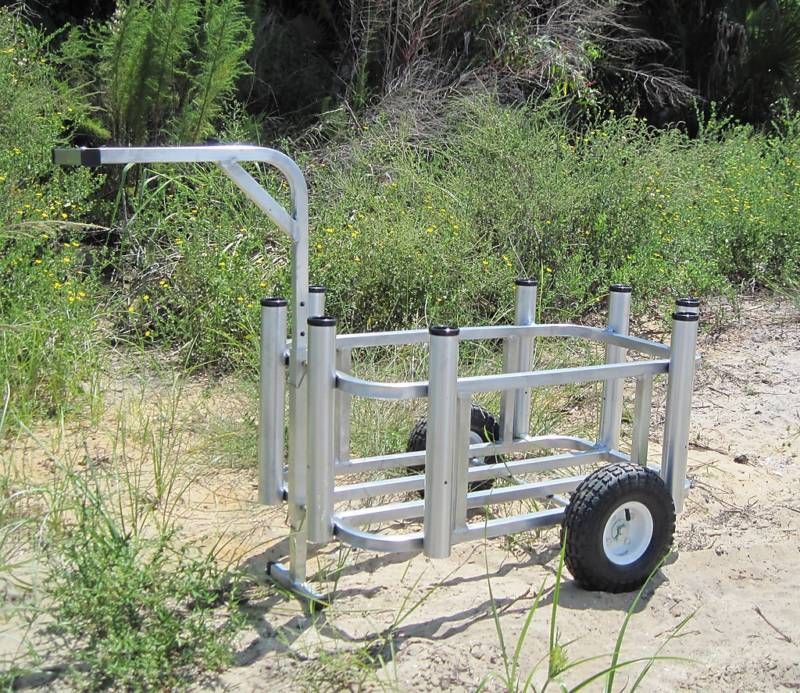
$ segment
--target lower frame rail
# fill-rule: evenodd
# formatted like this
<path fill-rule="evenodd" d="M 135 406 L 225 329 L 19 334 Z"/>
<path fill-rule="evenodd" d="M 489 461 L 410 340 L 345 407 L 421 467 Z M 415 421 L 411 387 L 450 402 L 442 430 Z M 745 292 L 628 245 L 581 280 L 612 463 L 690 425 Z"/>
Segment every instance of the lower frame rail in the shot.
<path fill-rule="evenodd" d="M 321 594 L 313 589 L 307 582 L 298 582 L 292 578 L 290 569 L 280 563 L 272 562 L 268 562 L 266 568 L 266 575 L 269 580 L 279 586 L 291 593 L 301 601 L 308 612 L 313 613 L 319 611 L 328 606 L 331 602 L 331 598 Z"/>

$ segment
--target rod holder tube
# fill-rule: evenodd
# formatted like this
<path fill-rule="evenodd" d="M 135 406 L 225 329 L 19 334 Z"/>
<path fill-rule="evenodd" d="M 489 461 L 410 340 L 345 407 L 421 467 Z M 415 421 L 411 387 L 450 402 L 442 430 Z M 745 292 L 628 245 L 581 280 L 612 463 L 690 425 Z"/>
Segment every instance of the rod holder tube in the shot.
<path fill-rule="evenodd" d="M 423 549 L 425 556 L 432 558 L 445 558 L 450 555 L 452 537 L 455 476 L 455 461 L 457 422 L 457 389 L 459 338 L 458 327 L 432 326 L 430 330 L 430 341 L 428 415 L 426 447 L 424 513 L 423 530 Z"/>
<path fill-rule="evenodd" d="M 681 512 L 684 500 L 689 438 L 689 427 L 695 364 L 695 358 L 698 324 L 698 317 L 697 313 L 675 312 L 673 316 L 673 325 L 666 405 L 666 413 L 662 457 L 661 474 L 672 496 L 676 512 Z"/>
<path fill-rule="evenodd" d="M 624 381 L 619 379 L 605 381 L 603 389 L 600 418 L 599 443 L 609 449 L 617 449 L 619 445 L 620 430 L 622 418 L 623 392 Z M 629 326 L 631 295 L 632 288 L 628 285 L 616 284 L 609 288 L 609 302 L 607 330 L 612 333 L 628 336 Z M 626 348 L 617 346 L 607 345 L 606 350 L 605 364 L 612 364 L 623 363 L 626 359 Z"/>
<path fill-rule="evenodd" d="M 538 281 L 534 279 L 517 279 L 515 283 L 516 287 L 515 296 L 515 324 L 526 326 L 535 324 L 537 303 Z M 518 438 L 529 435 L 530 423 L 531 392 L 530 388 L 522 388 L 514 391 L 513 437 Z M 524 337 L 519 340 L 516 368 L 517 372 L 526 372 L 531 370 L 534 351 L 534 337 Z"/>
<path fill-rule="evenodd" d="M 258 502 L 265 505 L 279 505 L 283 500 L 284 480 L 283 476 L 285 423 L 284 418 L 286 373 L 283 360 L 287 334 L 287 300 L 283 298 L 263 298 L 261 303 L 260 362 L 258 453 L 259 475 Z"/>
<path fill-rule="evenodd" d="M 327 316 L 313 316 L 308 319 L 309 344 L 308 353 L 308 448 L 307 471 L 308 503 L 307 517 L 309 542 L 323 544 L 331 541 L 333 534 L 332 520 L 334 501 L 334 453 L 334 414 L 336 383 L 335 360 L 336 318 Z"/>
<path fill-rule="evenodd" d="M 309 285 L 308 306 L 308 315 L 311 317 L 325 315 L 325 306 L 326 290 L 323 286 L 317 285 Z"/>

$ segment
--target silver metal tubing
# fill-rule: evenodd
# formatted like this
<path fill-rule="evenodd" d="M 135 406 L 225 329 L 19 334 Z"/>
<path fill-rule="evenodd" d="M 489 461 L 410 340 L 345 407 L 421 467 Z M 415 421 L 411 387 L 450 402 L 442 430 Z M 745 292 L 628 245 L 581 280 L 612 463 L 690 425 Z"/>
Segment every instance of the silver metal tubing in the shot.
<path fill-rule="evenodd" d="M 600 422 L 598 442 L 605 447 L 611 449 L 619 447 L 620 428 L 622 416 L 623 390 L 624 382 L 620 379 L 609 379 L 604 382 L 600 416 Z M 607 329 L 609 333 L 627 335 L 629 330 L 631 287 L 624 285 L 611 285 L 609 292 L 609 303 Z M 626 351 L 622 346 L 607 345 L 605 363 L 610 364 L 616 364 L 624 362 L 626 358 Z"/>
<path fill-rule="evenodd" d="M 407 553 L 418 552 L 423 549 L 423 533 L 419 532 L 400 535 L 382 535 L 358 530 L 337 519 L 335 532 L 338 539 L 349 545 L 366 550 L 396 553 Z"/>
<path fill-rule="evenodd" d="M 302 171 L 291 158 L 273 149 L 246 145 L 214 145 L 210 146 L 168 147 L 123 147 L 68 149 L 54 149 L 53 160 L 56 164 L 89 166 L 158 163 L 216 163 L 250 200 L 292 239 L 292 339 L 289 370 L 288 498 L 290 527 L 289 546 L 291 581 L 298 584 L 305 581 L 306 543 L 305 509 L 306 497 L 305 463 L 306 459 L 307 390 L 304 365 L 307 346 L 306 328 L 308 291 L 308 191 Z M 243 160 L 264 163 L 277 169 L 288 182 L 291 195 L 291 210 L 284 209 L 240 164 Z"/>
<path fill-rule="evenodd" d="M 287 300 L 282 298 L 263 298 L 261 302 L 260 368 L 258 448 L 259 476 L 258 501 L 266 505 L 277 505 L 283 502 L 284 481 L 283 476 L 284 454 L 284 436 L 285 384 L 286 374 L 283 362 L 283 353 L 287 329 Z"/>
<path fill-rule="evenodd" d="M 362 499 L 379 496 L 418 491 L 423 489 L 425 484 L 425 476 L 420 474 L 406 476 L 335 486 L 333 494 L 335 502 L 350 500 Z"/>
<path fill-rule="evenodd" d="M 486 479 L 509 478 L 519 474 L 533 473 L 580 466 L 597 463 L 606 459 L 607 450 L 595 450 L 510 461 L 487 465 L 481 465 L 470 468 L 464 463 L 456 464 L 457 471 L 454 483 L 455 493 L 458 494 L 460 487 L 464 487 L 464 498 L 467 494 L 467 483 Z M 425 482 L 424 475 L 410 475 L 400 477 L 355 483 L 336 486 L 334 490 L 334 502 L 360 499 L 422 490 Z M 456 525 L 465 506 L 461 507 L 456 498 L 453 505 Z M 457 459 L 465 461 L 474 455 L 465 448 L 456 453 Z M 466 439 L 470 429 L 466 428 Z M 463 468 L 463 475 L 459 470 Z"/>
<path fill-rule="evenodd" d="M 468 456 L 471 458 L 483 458 L 491 456 L 529 452 L 536 449 L 593 450 L 596 446 L 590 441 L 570 436 L 547 435 L 533 437 L 527 436 L 519 440 L 507 443 L 478 443 L 469 445 Z M 338 462 L 335 467 L 336 474 L 354 474 L 377 470 L 382 470 L 419 465 L 425 461 L 425 451 L 396 453 L 371 457 L 359 458 Z"/>
<path fill-rule="evenodd" d="M 276 584 L 291 592 L 296 596 L 313 604 L 327 605 L 331 599 L 314 590 L 307 582 L 298 582 L 293 579 L 291 571 L 279 563 L 268 563 L 266 569 L 267 577 Z"/>
<path fill-rule="evenodd" d="M 424 464 L 425 458 L 425 451 L 417 451 L 406 453 L 395 453 L 371 457 L 350 459 L 345 461 L 337 461 L 335 468 L 336 474 L 356 474 L 369 471 L 393 469 L 400 467 L 405 467 Z"/>
<path fill-rule="evenodd" d="M 350 455 L 350 434 L 352 407 L 352 395 L 337 386 L 336 395 L 336 408 L 335 446 L 337 466 L 348 462 Z M 336 356 L 336 368 L 338 372 L 350 374 L 352 370 L 352 353 L 350 349 L 337 349 Z"/>
<path fill-rule="evenodd" d="M 671 343 L 672 356 L 670 364 L 666 405 L 666 415 L 662 456 L 661 474 L 672 495 L 676 513 L 682 510 L 685 493 L 689 435 L 689 425 L 695 364 L 695 356 L 698 322 L 698 314 L 677 311 L 673 316 L 673 329 Z"/>
<path fill-rule="evenodd" d="M 350 525 L 358 526 L 379 523 L 393 522 L 399 520 L 422 518 L 424 511 L 424 501 L 416 500 L 381 505 L 337 512 L 334 516 L 334 522 L 344 522 Z"/>
<path fill-rule="evenodd" d="M 636 381 L 631 449 L 631 461 L 636 464 L 647 466 L 650 420 L 652 400 L 653 382 L 652 376 L 640 376 Z"/>
<path fill-rule="evenodd" d="M 521 500 L 529 498 L 544 498 L 554 495 L 574 491 L 586 475 L 580 475 L 511 486 L 494 488 L 483 491 L 474 492 L 469 494 L 467 502 L 468 508 L 480 507 L 489 505 Z"/>
<path fill-rule="evenodd" d="M 500 407 L 500 440 L 505 443 L 513 443 L 514 435 L 514 426 L 516 398 L 514 390 L 505 390 L 501 392 Z M 503 338 L 502 369 L 504 374 L 513 373 L 519 360 L 519 338 L 512 335 Z"/>
<path fill-rule="evenodd" d="M 428 384 L 424 381 L 415 382 L 383 383 L 364 380 L 337 370 L 337 388 L 348 394 L 374 399 L 393 400 L 400 400 L 422 398 L 428 396 Z"/>
<path fill-rule="evenodd" d="M 498 478 L 508 478 L 520 474 L 533 473 L 580 466 L 600 462 L 605 458 L 605 450 L 592 451 L 564 454 L 510 461 L 489 465 L 477 466 L 469 469 L 468 478 L 470 482 L 487 479 Z"/>
<path fill-rule="evenodd" d="M 308 318 L 309 339 L 308 364 L 308 452 L 307 469 L 308 491 L 308 541 L 320 544 L 327 543 L 332 537 L 332 520 L 334 497 L 334 406 L 335 384 L 335 341 L 336 321 L 333 317 L 318 316 Z"/>
<path fill-rule="evenodd" d="M 556 508 L 505 518 L 497 518 L 468 524 L 464 529 L 456 530 L 454 537 L 454 544 L 484 538 L 493 538 L 530 530 L 560 524 L 566 511 L 562 508 Z"/>
<path fill-rule="evenodd" d="M 471 432 L 471 413 L 472 401 L 470 396 L 458 396 L 457 401 L 457 429 L 454 448 L 453 497 L 453 505 L 451 513 L 453 520 L 453 529 L 465 526 L 467 518 L 466 501 L 468 490 L 468 476 L 471 471 L 469 465 L 471 457 L 469 453 Z"/>
<path fill-rule="evenodd" d="M 536 323 L 537 292 L 538 281 L 529 279 L 517 279 L 516 284 L 515 321 L 517 325 L 528 326 Z M 514 392 L 515 399 L 513 433 L 515 438 L 529 434 L 530 420 L 531 392 L 529 388 L 520 388 Z M 518 340 L 517 362 L 514 369 L 519 372 L 527 372 L 531 371 L 534 352 L 534 337 L 523 337 Z"/>
<path fill-rule="evenodd" d="M 587 382 L 628 378 L 648 374 L 667 373 L 670 361 L 665 360 L 637 361 L 636 362 L 538 371 L 520 374 L 515 373 L 489 376 L 474 376 L 459 378 L 458 383 L 459 393 L 473 393 L 512 389 L 522 387 L 544 387 Z"/>
<path fill-rule="evenodd" d="M 416 330 L 394 331 L 363 333 L 358 333 L 341 335 L 337 337 L 337 349 L 350 349 L 363 347 L 394 346 L 416 344 L 424 344 L 428 342 L 429 333 L 425 328 Z"/>
<path fill-rule="evenodd" d="M 319 285 L 309 286 L 308 307 L 308 316 L 321 316 L 325 315 L 325 305 L 326 291 L 324 287 Z"/>
<path fill-rule="evenodd" d="M 478 326 L 461 328 L 460 341 L 474 341 L 494 339 L 548 337 L 566 337 L 584 339 L 619 346 L 651 356 L 669 358 L 669 347 L 660 343 L 632 336 L 612 333 L 600 328 L 569 324 L 535 324 L 527 326 L 510 325 L 500 326 Z M 337 347 L 341 349 L 426 343 L 428 334 L 425 330 L 382 332 L 341 335 L 337 337 Z"/>
<path fill-rule="evenodd" d="M 433 326 L 430 330 L 429 389 L 425 476 L 424 521 L 424 554 L 430 558 L 445 558 L 450 555 L 453 520 L 452 515 L 453 505 L 455 454 L 456 450 L 455 439 L 457 431 L 457 387 L 459 344 L 457 327 Z"/>

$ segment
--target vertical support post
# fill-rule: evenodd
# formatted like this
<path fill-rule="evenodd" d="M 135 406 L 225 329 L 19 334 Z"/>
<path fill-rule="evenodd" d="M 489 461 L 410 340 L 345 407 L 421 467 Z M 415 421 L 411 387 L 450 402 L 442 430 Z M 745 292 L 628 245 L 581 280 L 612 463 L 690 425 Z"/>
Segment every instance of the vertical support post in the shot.
<path fill-rule="evenodd" d="M 676 512 L 681 512 L 684 500 L 689 436 L 689 426 L 695 363 L 695 357 L 698 323 L 697 313 L 675 312 L 673 316 L 673 327 L 670 350 L 670 358 L 661 474 L 672 496 Z"/>
<path fill-rule="evenodd" d="M 515 324 L 526 326 L 536 324 L 536 313 L 538 280 L 521 278 L 515 281 L 516 287 L 516 307 Z M 531 392 L 529 388 L 522 388 L 514 391 L 514 416 L 513 433 L 514 439 L 529 435 L 530 423 Z M 534 337 L 519 337 L 516 371 L 521 372 L 531 371 L 534 349 Z"/>
<path fill-rule="evenodd" d="M 470 454 L 469 455 L 472 399 L 469 394 L 457 395 L 457 427 L 454 449 L 454 465 L 452 529 L 465 527 L 467 518 L 467 508 L 468 478 Z"/>
<path fill-rule="evenodd" d="M 334 400 L 336 380 L 335 363 L 336 319 L 328 316 L 316 316 L 308 318 L 309 341 L 308 360 L 308 450 L 307 471 L 308 493 L 308 538 L 312 543 L 323 544 L 331 540 L 334 491 Z"/>
<path fill-rule="evenodd" d="M 620 378 L 604 381 L 600 417 L 599 444 L 612 450 L 618 448 L 622 416 L 623 394 L 624 381 Z M 632 289 L 629 285 L 615 284 L 609 288 L 609 302 L 607 330 L 616 334 L 627 335 L 629 331 L 630 301 Z M 623 363 L 626 358 L 626 348 L 612 345 L 607 345 L 605 363 L 610 364 Z"/>
<path fill-rule="evenodd" d="M 352 395 L 337 388 L 336 395 L 335 455 L 338 462 L 346 462 L 350 457 L 350 432 L 352 408 Z M 336 351 L 336 370 L 346 373 L 352 372 L 352 349 L 341 349 Z"/>
<path fill-rule="evenodd" d="M 636 382 L 633 427 L 631 449 L 631 460 L 634 464 L 647 465 L 652 398 L 653 380 L 651 375 L 637 377 Z"/>
<path fill-rule="evenodd" d="M 290 354 L 288 385 L 289 390 L 288 461 L 288 516 L 290 528 L 289 543 L 289 580 L 292 585 L 300 585 L 306 581 L 307 539 L 306 507 L 308 495 L 306 474 L 308 414 L 307 358 L 308 278 L 308 224 L 307 193 L 304 186 L 297 194 L 292 251 L 292 340 Z"/>
<path fill-rule="evenodd" d="M 325 287 L 318 285 L 309 285 L 308 310 L 308 315 L 311 317 L 325 315 L 325 305 L 326 291 Z"/>
<path fill-rule="evenodd" d="M 505 390 L 501 393 L 500 410 L 500 442 L 512 442 L 514 434 L 515 408 L 515 392 L 512 390 Z M 510 336 L 503 340 L 502 368 L 504 373 L 511 373 L 515 371 L 518 362 L 519 346 L 519 340 L 517 336 Z"/>
<path fill-rule="evenodd" d="M 266 505 L 279 505 L 283 498 L 285 380 L 284 355 L 287 333 L 287 300 L 283 298 L 262 298 L 261 303 L 260 369 L 258 449 L 259 475 L 258 501 Z"/>
<path fill-rule="evenodd" d="M 457 416 L 457 390 L 459 335 L 459 327 L 433 326 L 429 328 L 430 338 L 427 442 L 426 447 L 423 549 L 425 556 L 432 558 L 445 558 L 450 556 L 453 521 L 453 503 Z"/>

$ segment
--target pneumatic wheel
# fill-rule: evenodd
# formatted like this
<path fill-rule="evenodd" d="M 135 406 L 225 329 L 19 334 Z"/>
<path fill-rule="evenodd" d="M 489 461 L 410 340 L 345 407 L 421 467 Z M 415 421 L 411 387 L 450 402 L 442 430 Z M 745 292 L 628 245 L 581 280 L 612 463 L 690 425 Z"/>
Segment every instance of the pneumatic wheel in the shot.
<path fill-rule="evenodd" d="M 499 425 L 491 413 L 482 407 L 473 404 L 471 408 L 470 433 L 470 444 L 497 442 L 500 436 Z M 420 419 L 410 431 L 406 452 L 422 451 L 426 450 L 427 428 L 427 419 Z M 496 463 L 501 461 L 500 455 L 484 458 L 471 458 L 468 462 L 470 467 Z M 473 482 L 469 484 L 469 491 L 487 490 L 493 486 L 493 479 Z M 407 467 L 409 473 L 416 474 L 424 473 L 424 464 Z M 420 492 L 420 496 L 424 496 L 424 492 Z"/>
<path fill-rule="evenodd" d="M 660 476 L 650 469 L 630 463 L 616 463 L 598 469 L 583 480 L 576 490 L 565 512 L 561 537 L 563 544 L 566 533 L 565 564 L 578 584 L 585 589 L 617 593 L 631 591 L 641 587 L 672 545 L 675 525 L 675 509 L 670 493 Z"/>

